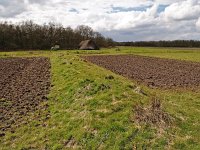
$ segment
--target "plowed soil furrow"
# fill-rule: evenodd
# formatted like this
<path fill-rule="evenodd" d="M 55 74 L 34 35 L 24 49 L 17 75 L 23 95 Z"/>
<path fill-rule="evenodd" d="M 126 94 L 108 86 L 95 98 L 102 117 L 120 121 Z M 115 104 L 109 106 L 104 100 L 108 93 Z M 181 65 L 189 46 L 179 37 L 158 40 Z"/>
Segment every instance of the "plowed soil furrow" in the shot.
<path fill-rule="evenodd" d="M 0 60 L 0 116 L 0 131 L 3 132 L 15 125 L 17 125 L 19 121 L 23 121 L 23 116 L 27 116 L 28 113 L 33 112 L 38 109 L 40 103 L 47 100 L 46 97 L 49 91 L 50 83 L 50 60 L 47 58 L 4 58 Z"/>
<path fill-rule="evenodd" d="M 83 58 L 93 63 L 103 67 L 112 71 L 116 73 L 145 84 L 151 87 L 156 87 L 168 89 L 173 88 L 177 88 L 177 87 L 181 88 L 185 87 L 189 88 L 193 88 L 200 87 L 200 63 L 194 62 L 181 61 L 177 60 L 165 59 L 150 57 L 143 56 L 127 55 L 110 55 L 104 56 L 106 55 L 102 56 L 84 56 Z"/>

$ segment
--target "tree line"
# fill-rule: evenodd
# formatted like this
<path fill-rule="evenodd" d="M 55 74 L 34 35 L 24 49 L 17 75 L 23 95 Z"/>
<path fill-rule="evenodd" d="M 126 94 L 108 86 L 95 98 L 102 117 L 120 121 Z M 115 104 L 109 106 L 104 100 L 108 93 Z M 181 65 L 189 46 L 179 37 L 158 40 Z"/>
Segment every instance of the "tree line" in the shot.
<path fill-rule="evenodd" d="M 146 41 L 130 42 L 118 42 L 117 45 L 120 46 L 128 46 L 143 47 L 188 47 L 192 48 L 192 47 L 196 48 L 200 47 L 200 41 L 194 40 L 176 40 L 174 41 Z"/>
<path fill-rule="evenodd" d="M 93 39 L 97 44 L 100 47 L 124 46 L 147 47 L 200 47 L 200 41 L 190 40 L 186 40 L 164 41 L 149 41 L 127 42 L 116 42 L 109 38 L 104 37 L 101 33 L 94 31 L 90 26 L 81 25 L 73 29 L 70 27 L 63 27 L 61 24 L 51 23 L 40 25 L 36 24 L 32 21 L 27 21 L 16 24 L 6 22 L 0 22 L 0 49 L 5 51 L 10 50 L 44 50 L 49 49 L 56 44 L 59 44 L 61 49 L 77 49 L 81 41 L 89 39 Z"/>
<path fill-rule="evenodd" d="M 92 39 L 96 42 L 98 46 L 103 47 L 113 46 L 115 43 L 111 38 L 107 38 L 102 35 L 101 33 L 97 32 L 94 31 L 91 27 L 87 26 L 81 25 L 74 29 L 70 27 L 64 27 L 60 24 L 51 23 L 40 25 L 34 23 L 34 22 L 30 21 L 26 21 L 16 24 L 14 24 L 6 22 L 0 22 L 0 50 L 5 50 L 3 51 L 10 50 L 44 50 L 49 49 L 56 44 L 60 45 L 61 49 L 77 49 L 79 45 L 79 43 L 83 40 Z"/>

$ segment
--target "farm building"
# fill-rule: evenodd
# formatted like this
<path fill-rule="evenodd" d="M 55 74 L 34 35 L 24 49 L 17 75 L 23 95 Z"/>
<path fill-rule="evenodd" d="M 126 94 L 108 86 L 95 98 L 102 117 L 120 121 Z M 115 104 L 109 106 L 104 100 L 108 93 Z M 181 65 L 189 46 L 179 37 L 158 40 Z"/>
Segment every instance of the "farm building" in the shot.
<path fill-rule="evenodd" d="M 86 41 L 82 41 L 79 45 L 79 49 L 82 50 L 99 50 L 99 48 L 96 43 L 92 40 L 84 40 Z"/>
<path fill-rule="evenodd" d="M 56 45 L 52 47 L 51 46 L 51 50 L 59 50 L 60 49 L 60 45 Z"/>
<path fill-rule="evenodd" d="M 59 46 L 58 41 L 56 41 L 54 46 L 50 48 L 52 49 L 50 50 L 59 50 L 60 48 L 60 44 Z"/>

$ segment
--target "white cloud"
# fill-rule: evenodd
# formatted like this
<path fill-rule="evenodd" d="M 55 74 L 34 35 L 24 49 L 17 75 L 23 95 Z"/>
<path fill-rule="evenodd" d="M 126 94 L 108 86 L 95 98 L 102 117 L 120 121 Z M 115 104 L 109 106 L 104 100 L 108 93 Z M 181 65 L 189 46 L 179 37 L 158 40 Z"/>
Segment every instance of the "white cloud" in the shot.
<path fill-rule="evenodd" d="M 199 31 L 200 29 L 200 16 L 196 23 L 196 26 Z"/>
<path fill-rule="evenodd" d="M 155 0 L 153 1 L 159 4 L 168 5 L 174 3 L 184 1 L 182 0 Z"/>
<path fill-rule="evenodd" d="M 166 8 L 164 14 L 166 18 L 166 19 L 171 20 L 188 20 L 197 19 L 200 15 L 200 4 L 198 0 L 186 0 L 188 1 L 184 1 L 171 4 L 170 6 Z"/>
<path fill-rule="evenodd" d="M 117 40 L 123 41 L 124 40 L 160 40 L 183 39 L 191 38 L 196 39 L 200 39 L 200 30 L 195 29 L 200 27 L 200 0 L 123 0 L 125 1 L 117 0 L 84 0 L 84 2 L 81 0 L 51 0 L 47 1 L 35 0 L 14 0 L 10 1 L 4 0 L 0 0 L 0 21 L 9 20 L 16 22 L 26 20 L 32 20 L 37 23 L 42 24 L 46 22 L 54 22 L 61 23 L 65 26 L 70 26 L 75 27 L 81 24 L 88 25 L 96 30 L 101 32 L 105 35 L 110 36 Z M 162 6 L 162 10 L 158 9 Z"/>
<path fill-rule="evenodd" d="M 16 0 L 12 1 L 4 0 L 0 0 L 0 17 L 10 17 L 10 16 L 14 17 L 18 14 L 22 13 L 22 12 L 26 11 L 26 4 L 24 0 Z"/>

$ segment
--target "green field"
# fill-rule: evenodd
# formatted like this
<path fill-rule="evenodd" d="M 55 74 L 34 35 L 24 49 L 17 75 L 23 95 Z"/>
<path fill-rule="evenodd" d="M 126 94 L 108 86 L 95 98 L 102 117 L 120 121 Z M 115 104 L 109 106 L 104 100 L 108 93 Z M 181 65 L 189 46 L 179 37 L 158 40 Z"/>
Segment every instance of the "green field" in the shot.
<path fill-rule="evenodd" d="M 52 52 L 48 51 L 18 52 L 0 52 L 0 57 L 36 57 L 41 56 L 50 57 L 51 60 L 52 86 L 48 99 L 49 108 L 45 111 L 39 111 L 34 114 L 30 114 L 30 119 L 29 123 L 18 128 L 15 133 L 8 132 L 5 137 L 0 137 L 0 149 L 4 150 L 19 149 L 53 149 L 57 150 L 62 149 L 109 149 L 113 150 L 124 149 L 173 149 L 200 150 L 200 89 L 196 91 L 182 90 L 171 90 L 151 89 L 142 85 L 137 85 L 137 83 L 115 74 L 98 66 L 86 62 L 78 56 L 85 55 L 99 54 L 103 55 L 108 54 L 112 55 L 121 54 L 131 54 L 183 60 L 190 61 L 200 62 L 200 49 L 139 48 L 121 47 L 118 49 L 103 49 L 99 51 L 80 51 L 76 50 L 70 51 L 56 51 Z M 138 104 L 144 105 L 148 105 L 150 100 L 155 96 L 161 100 L 165 111 L 169 113 L 173 118 L 173 123 L 169 126 L 164 128 L 146 124 L 139 124 L 134 121 L 134 106 Z M 140 86 L 147 96 L 136 93 L 131 87 Z M 44 117 L 48 110 L 50 112 L 50 118 L 44 121 Z M 114 76 L 112 81 L 105 78 L 110 75 Z"/>

